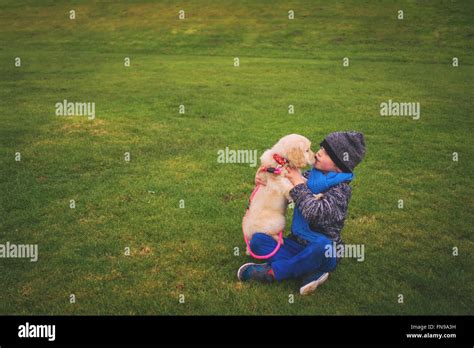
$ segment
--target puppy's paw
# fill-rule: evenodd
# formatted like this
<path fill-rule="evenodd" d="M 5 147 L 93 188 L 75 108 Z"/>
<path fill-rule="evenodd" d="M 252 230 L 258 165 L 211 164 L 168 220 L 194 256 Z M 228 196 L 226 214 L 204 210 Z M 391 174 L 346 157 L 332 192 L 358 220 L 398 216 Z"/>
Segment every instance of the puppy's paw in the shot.
<path fill-rule="evenodd" d="M 321 194 L 313 194 L 313 195 L 317 201 L 318 200 L 319 200 L 323 198 L 324 196 L 324 195 L 320 193 Z"/>
<path fill-rule="evenodd" d="M 279 234 L 277 235 L 272 235 L 272 237 L 278 244 L 279 240 Z M 284 240 L 282 237 L 281 243 L 283 246 Z"/>

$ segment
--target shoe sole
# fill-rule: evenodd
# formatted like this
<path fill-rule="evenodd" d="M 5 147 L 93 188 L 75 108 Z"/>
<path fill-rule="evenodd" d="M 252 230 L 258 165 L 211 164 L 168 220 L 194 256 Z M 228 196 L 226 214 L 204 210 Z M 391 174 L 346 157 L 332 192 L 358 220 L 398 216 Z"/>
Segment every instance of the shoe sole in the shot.
<path fill-rule="evenodd" d="M 329 277 L 329 273 L 324 273 L 321 277 L 316 280 L 311 282 L 304 286 L 300 288 L 300 295 L 308 295 L 314 292 L 318 286 L 325 282 L 328 278 Z"/>
<path fill-rule="evenodd" d="M 238 269 L 237 276 L 240 281 L 242 281 L 241 276 L 241 272 L 243 268 L 249 265 L 258 265 L 255 263 L 247 263 L 243 265 Z"/>

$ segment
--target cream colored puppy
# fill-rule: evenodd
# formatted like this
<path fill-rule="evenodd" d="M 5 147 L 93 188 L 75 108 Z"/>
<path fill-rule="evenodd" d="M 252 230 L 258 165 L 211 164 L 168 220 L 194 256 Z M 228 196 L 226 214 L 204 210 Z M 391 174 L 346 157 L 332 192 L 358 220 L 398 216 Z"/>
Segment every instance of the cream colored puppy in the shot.
<path fill-rule="evenodd" d="M 286 163 L 281 169 L 281 174 L 275 174 L 268 172 L 261 173 L 266 177 L 266 186 L 261 185 L 255 195 L 243 219 L 242 225 L 245 236 L 250 240 L 255 233 L 259 232 L 268 234 L 278 241 L 278 233 L 285 228 L 285 214 L 288 203 L 291 199 L 289 192 L 293 186 L 289 180 L 285 177 L 286 171 L 286 167 L 289 166 L 300 169 L 315 163 L 314 154 L 310 149 L 311 143 L 307 138 L 297 134 L 292 134 L 283 137 L 270 149 L 264 152 L 260 159 L 262 165 L 268 168 L 273 168 L 278 167 L 279 163 L 277 161 L 280 157 L 284 159 Z"/>

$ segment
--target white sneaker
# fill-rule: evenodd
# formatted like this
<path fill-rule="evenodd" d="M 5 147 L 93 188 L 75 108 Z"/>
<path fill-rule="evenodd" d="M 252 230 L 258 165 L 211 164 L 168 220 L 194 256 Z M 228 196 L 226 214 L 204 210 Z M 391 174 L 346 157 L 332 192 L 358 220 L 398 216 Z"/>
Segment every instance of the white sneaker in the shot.
<path fill-rule="evenodd" d="M 328 278 L 329 277 L 329 273 L 323 273 L 319 278 L 306 284 L 300 288 L 300 295 L 308 295 L 314 292 L 318 286 L 325 282 Z"/>

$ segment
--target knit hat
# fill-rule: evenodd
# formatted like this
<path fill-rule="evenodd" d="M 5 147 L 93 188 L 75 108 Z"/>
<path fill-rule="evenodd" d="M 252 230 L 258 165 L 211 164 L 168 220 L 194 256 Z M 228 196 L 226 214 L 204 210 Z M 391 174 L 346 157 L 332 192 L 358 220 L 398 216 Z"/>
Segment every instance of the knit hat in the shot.
<path fill-rule="evenodd" d="M 331 158 L 338 168 L 345 172 L 351 173 L 356 166 L 361 162 L 365 154 L 365 142 L 363 134 L 355 131 L 350 131 L 346 132 L 334 132 L 328 135 L 320 144 L 326 151 L 330 158 Z"/>

